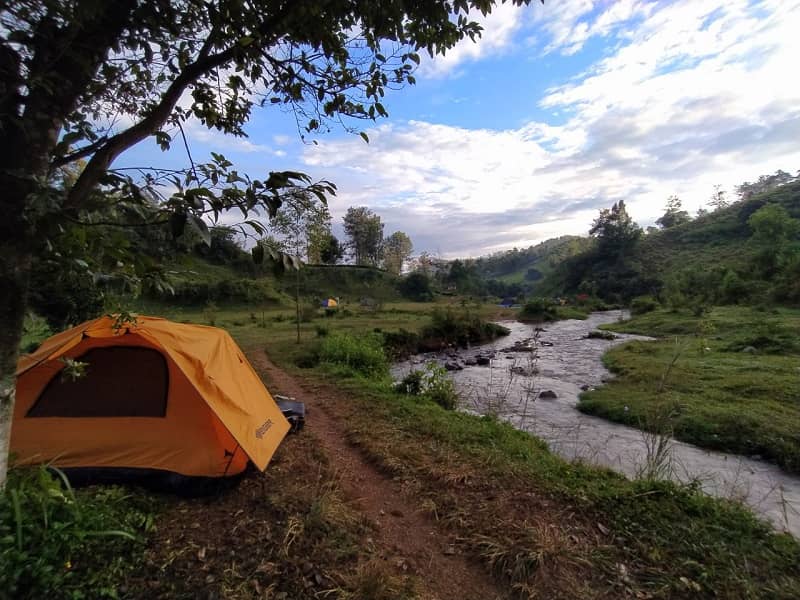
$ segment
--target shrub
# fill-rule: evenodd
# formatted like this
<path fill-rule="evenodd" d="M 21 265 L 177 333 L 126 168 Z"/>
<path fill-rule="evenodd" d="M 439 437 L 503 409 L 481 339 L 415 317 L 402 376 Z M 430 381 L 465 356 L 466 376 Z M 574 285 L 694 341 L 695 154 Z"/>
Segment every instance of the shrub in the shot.
<path fill-rule="evenodd" d="M 383 348 L 383 339 L 381 335 L 373 333 L 357 336 L 349 334 L 336 333 L 322 339 L 319 349 L 319 362 L 344 366 L 357 373 L 369 377 L 382 376 L 388 374 L 388 361 Z"/>
<path fill-rule="evenodd" d="M 433 300 L 433 292 L 431 288 L 431 283 L 429 277 L 423 273 L 419 272 L 413 272 L 398 282 L 398 290 L 402 296 L 413 301 L 424 302 L 428 302 Z"/>
<path fill-rule="evenodd" d="M 395 392 L 416 396 L 420 395 L 422 392 L 422 383 L 423 371 L 419 370 L 412 370 L 399 382 L 394 386 Z"/>
<path fill-rule="evenodd" d="M 310 322 L 314 320 L 318 315 L 318 307 L 314 304 L 305 304 L 300 307 L 300 321 L 304 323 Z"/>
<path fill-rule="evenodd" d="M 635 298 L 631 301 L 630 310 L 632 315 L 639 315 L 654 311 L 660 306 L 657 300 L 651 296 L 640 296 Z"/>
<path fill-rule="evenodd" d="M 417 352 L 419 347 L 420 339 L 419 335 L 403 328 L 395 332 L 383 332 L 384 342 L 384 346 L 388 355 L 393 358 L 399 358 L 411 355 Z"/>
<path fill-rule="evenodd" d="M 453 382 L 445 368 L 430 361 L 423 370 L 413 370 L 400 382 L 394 387 L 397 392 L 429 399 L 447 410 L 453 410 L 457 407 L 458 396 Z"/>
<path fill-rule="evenodd" d="M 507 335 L 510 331 L 506 328 L 497 324 L 483 321 L 476 315 L 472 314 L 467 311 L 458 313 L 449 308 L 443 310 L 437 309 L 432 313 L 431 322 L 423 328 L 420 334 L 419 350 L 437 350 L 449 344 L 461 346 L 486 342 L 503 335 Z"/>
<path fill-rule="evenodd" d="M 316 335 L 319 337 L 325 337 L 329 334 L 329 330 L 328 327 L 320 325 L 316 325 L 315 328 Z"/>
<path fill-rule="evenodd" d="M 525 304 L 520 312 L 519 316 L 521 320 L 550 321 L 557 319 L 557 306 L 553 301 L 546 298 L 537 297 L 532 299 Z"/>
<path fill-rule="evenodd" d="M 135 565 L 134 556 L 143 549 L 142 541 L 134 534 L 148 530 L 152 524 L 152 507 L 145 504 L 143 496 L 133 496 L 120 487 L 108 487 L 77 493 L 43 467 L 31 469 L 11 469 L 5 489 L 0 496 L 0 596 L 17 598 L 78 598 L 117 597 L 116 586 L 126 571 Z"/>

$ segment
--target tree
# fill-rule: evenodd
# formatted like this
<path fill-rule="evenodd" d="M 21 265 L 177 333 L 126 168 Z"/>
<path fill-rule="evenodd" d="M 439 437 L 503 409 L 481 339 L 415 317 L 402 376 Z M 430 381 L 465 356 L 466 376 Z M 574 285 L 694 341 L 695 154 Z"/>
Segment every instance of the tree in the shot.
<path fill-rule="evenodd" d="M 322 262 L 322 253 L 330 243 L 332 235 L 331 230 L 332 217 L 326 205 L 319 205 L 306 220 L 306 230 L 305 234 L 307 243 L 306 250 L 306 258 L 309 263 L 317 263 Z"/>
<path fill-rule="evenodd" d="M 297 189 L 284 203 L 284 208 L 270 220 L 270 228 L 274 234 L 271 239 L 260 245 L 256 251 L 260 256 L 268 252 L 272 260 L 281 261 L 281 256 L 275 252 L 275 249 L 288 254 L 293 267 L 298 267 L 309 247 L 309 235 L 314 233 L 317 228 L 329 218 L 328 208 L 312 195 L 301 189 Z M 296 326 L 297 342 L 300 343 L 300 268 L 294 268 L 295 280 Z"/>
<path fill-rule="evenodd" d="M 367 207 L 350 207 L 344 218 L 344 228 L 349 240 L 348 245 L 356 265 L 365 265 L 376 266 L 382 257 L 383 247 L 383 224 L 379 216 Z"/>
<path fill-rule="evenodd" d="M 745 182 L 736 187 L 736 192 L 740 200 L 748 200 L 754 196 L 771 190 L 784 185 L 800 180 L 800 171 L 794 176 L 787 172 L 779 169 L 773 175 L 761 175 L 755 183 Z"/>
<path fill-rule="evenodd" d="M 412 242 L 408 235 L 403 232 L 397 231 L 383 241 L 384 255 L 384 265 L 386 270 L 396 275 L 400 274 L 403 266 L 410 256 L 413 249 Z"/>
<path fill-rule="evenodd" d="M 688 212 L 682 209 L 682 202 L 679 197 L 673 195 L 669 197 L 665 206 L 665 212 L 655 223 L 663 229 L 667 229 L 679 225 L 689 222 L 691 219 Z"/>
<path fill-rule="evenodd" d="M 764 206 L 750 216 L 747 221 L 753 232 L 749 241 L 755 252 L 756 267 L 764 278 L 768 278 L 779 272 L 800 253 L 800 245 L 797 240 L 800 229 L 800 220 L 792 218 L 783 206 L 771 203 Z"/>
<path fill-rule="evenodd" d="M 599 252 L 614 259 L 618 257 L 636 243 L 642 234 L 642 229 L 635 223 L 627 212 L 624 201 L 620 200 L 609 209 L 601 209 L 599 215 L 594 221 L 590 230 L 589 234 L 597 239 Z"/>
<path fill-rule="evenodd" d="M 729 203 L 727 199 L 727 195 L 720 184 L 714 185 L 714 190 L 709 200 L 708 204 L 713 210 L 715 212 L 729 206 Z"/>
<path fill-rule="evenodd" d="M 406 275 L 398 284 L 398 289 L 403 296 L 414 301 L 423 302 L 428 302 L 433 300 L 433 292 L 431 288 L 431 279 L 423 272 L 417 271 Z"/>
<path fill-rule="evenodd" d="M 345 249 L 336 237 L 331 233 L 322 242 L 320 248 L 320 260 L 323 264 L 334 265 L 338 263 L 344 256 Z"/>
<path fill-rule="evenodd" d="M 0 190 L 0 375 L 0 487 L 5 481 L 7 448 L 14 397 L 14 376 L 34 253 L 66 221 L 81 222 L 87 210 L 107 203 L 111 193 L 135 207 L 145 198 L 156 199 L 161 212 L 157 222 L 169 222 L 175 235 L 192 226 L 208 241 L 207 218 L 236 207 L 257 233 L 264 231 L 251 216 L 260 208 L 273 216 L 281 206 L 284 190 L 303 184 L 322 198 L 336 190 L 329 182 L 313 183 L 307 175 L 290 171 L 271 173 L 259 180 L 236 172 L 225 158 L 215 154 L 211 162 L 176 171 L 148 168 L 137 171 L 110 170 L 118 156 L 149 137 L 166 149 L 177 134 L 184 142 L 182 125 L 190 118 L 226 134 L 242 136 L 253 107 L 275 104 L 294 110 L 305 133 L 312 134 L 344 119 L 373 119 L 387 114 L 381 102 L 386 90 L 413 83 L 420 48 L 439 55 L 463 39 L 480 37 L 481 27 L 468 17 L 471 10 L 490 11 L 495 1 L 475 0 L 454 3 L 441 0 L 421 0 L 417 2 L 350 0 L 335 2 L 276 2 L 272 0 L 18 0 L 0 4 Z M 70 186 L 55 186 L 59 170 L 85 160 L 85 167 Z M 165 197 L 165 183 L 175 191 Z M 530 0 L 511 0 L 519 6 Z"/>

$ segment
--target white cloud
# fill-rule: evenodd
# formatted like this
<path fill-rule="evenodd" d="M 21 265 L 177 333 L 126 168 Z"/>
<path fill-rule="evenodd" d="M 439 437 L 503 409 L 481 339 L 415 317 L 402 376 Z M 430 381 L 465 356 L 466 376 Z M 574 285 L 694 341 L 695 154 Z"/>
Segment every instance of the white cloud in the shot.
<path fill-rule="evenodd" d="M 585 232 L 598 209 L 624 197 L 638 221 L 649 224 L 659 215 L 666 197 L 677 192 L 691 211 L 705 203 L 715 183 L 728 187 L 778 169 L 800 169 L 800 91 L 794 74 L 800 50 L 800 2 L 769 1 L 753 6 L 746 2 L 695 0 L 665 4 L 624 1 L 597 6 L 585 1 L 544 4 L 560 8 L 538 18 L 550 38 L 549 51 L 568 53 L 594 35 L 612 36 L 614 51 L 573 80 L 548 91 L 541 101 L 542 108 L 568 115 L 565 123 L 555 125 L 535 120 L 517 129 L 501 131 L 461 128 L 420 121 L 381 126 L 371 131 L 369 147 L 356 138 L 320 141 L 320 145 L 304 148 L 303 160 L 319 175 L 340 183 L 340 195 L 331 205 L 335 214 L 342 214 L 348 205 L 368 204 L 378 211 L 391 229 L 407 230 L 419 250 L 444 250 L 450 255 L 475 255 L 503 247 L 528 244 L 560 234 Z M 481 55 L 464 54 L 453 63 Z"/>
<path fill-rule="evenodd" d="M 491 13 L 485 16 L 477 11 L 470 11 L 469 19 L 478 23 L 483 27 L 481 37 L 474 42 L 468 38 L 461 41 L 443 56 L 424 59 L 418 71 L 420 76 L 433 77 L 440 77 L 451 74 L 459 67 L 468 62 L 504 52 L 513 43 L 515 33 L 522 27 L 530 11 L 541 8 L 540 4 L 529 8 L 515 6 L 509 2 L 495 6 Z"/>

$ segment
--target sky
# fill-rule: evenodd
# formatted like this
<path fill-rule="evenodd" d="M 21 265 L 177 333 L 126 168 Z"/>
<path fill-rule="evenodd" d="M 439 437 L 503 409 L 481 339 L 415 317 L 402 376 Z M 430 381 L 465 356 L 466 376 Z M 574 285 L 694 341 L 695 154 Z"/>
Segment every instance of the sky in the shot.
<path fill-rule="evenodd" d="M 479 42 L 463 41 L 441 58 L 424 57 L 415 75 L 418 84 L 388 93 L 383 103 L 390 117 L 359 124 L 371 141 L 338 128 L 315 137 L 317 144 L 302 141 L 293 115 L 272 107 L 255 110 L 247 127 L 248 139 L 227 137 L 192 123 L 186 129 L 195 161 L 219 151 L 253 177 L 264 177 L 271 170 L 293 169 L 337 184 L 339 192 L 329 203 L 340 236 L 342 217 L 349 206 L 368 206 L 382 217 L 387 235 L 399 230 L 410 235 L 416 253 L 424 251 L 446 258 L 474 257 L 516 247 L 524 247 L 564 234 L 585 235 L 599 210 L 623 199 L 634 219 L 644 228 L 656 222 L 669 195 L 678 195 L 692 214 L 707 203 L 716 184 L 732 195 L 735 185 L 781 169 L 795 173 L 800 167 L 800 0 L 737 1 L 733 0 L 644 1 L 636 0 L 548 0 L 522 8 L 502 3 L 488 16 L 474 15 L 485 30 Z M 164 160 L 152 142 L 146 142 L 124 158 L 127 165 Z"/>

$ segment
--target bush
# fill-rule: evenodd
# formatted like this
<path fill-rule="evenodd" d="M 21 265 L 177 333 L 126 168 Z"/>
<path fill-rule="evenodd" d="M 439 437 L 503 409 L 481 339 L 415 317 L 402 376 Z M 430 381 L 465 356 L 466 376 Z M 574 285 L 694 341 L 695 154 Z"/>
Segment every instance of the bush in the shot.
<path fill-rule="evenodd" d="M 458 396 L 453 382 L 444 367 L 432 362 L 426 365 L 424 369 L 411 371 L 404 379 L 394 387 L 397 392 L 429 399 L 447 410 L 453 410 L 457 407 Z"/>
<path fill-rule="evenodd" d="M 329 330 L 327 326 L 316 325 L 315 328 L 316 335 L 319 337 L 325 337 L 329 334 Z"/>
<path fill-rule="evenodd" d="M 424 302 L 428 302 L 433 300 L 433 292 L 431 288 L 431 283 L 429 277 L 423 273 L 419 272 L 413 272 L 398 282 L 398 290 L 402 296 L 413 301 Z"/>
<path fill-rule="evenodd" d="M 336 333 L 322 339 L 318 352 L 319 362 L 344 366 L 358 374 L 370 377 L 376 377 L 388 374 L 389 364 L 383 348 L 383 336 L 373 333 L 357 336 L 349 334 Z"/>
<path fill-rule="evenodd" d="M 402 358 L 418 352 L 420 341 L 419 335 L 404 329 L 394 332 L 384 332 L 384 347 L 388 355 L 393 358 Z"/>
<path fill-rule="evenodd" d="M 631 301 L 630 310 L 632 315 L 639 315 L 654 311 L 660 306 L 657 300 L 651 296 L 640 296 L 635 298 Z"/>
<path fill-rule="evenodd" d="M 115 586 L 123 580 L 124 573 L 135 565 L 134 555 L 143 550 L 143 542 L 134 534 L 148 530 L 152 524 L 152 508 L 136 497 L 117 487 L 106 487 L 77 494 L 44 467 L 32 469 L 11 469 L 5 489 L 0 497 L 0 596 L 17 598 L 78 598 L 117 597 Z"/>
<path fill-rule="evenodd" d="M 546 298 L 537 297 L 532 299 L 525 304 L 520 312 L 519 317 L 522 320 L 545 321 L 552 321 L 557 319 L 557 306 L 553 301 Z"/>
<path fill-rule="evenodd" d="M 432 313 L 431 322 L 422 329 L 420 336 L 419 350 L 438 350 L 447 345 L 466 346 L 470 344 L 477 344 L 493 340 L 500 336 L 508 335 L 510 330 L 494 323 L 482 321 L 477 315 L 472 314 L 467 311 L 458 313 L 449 308 L 443 310 L 437 309 Z"/>

